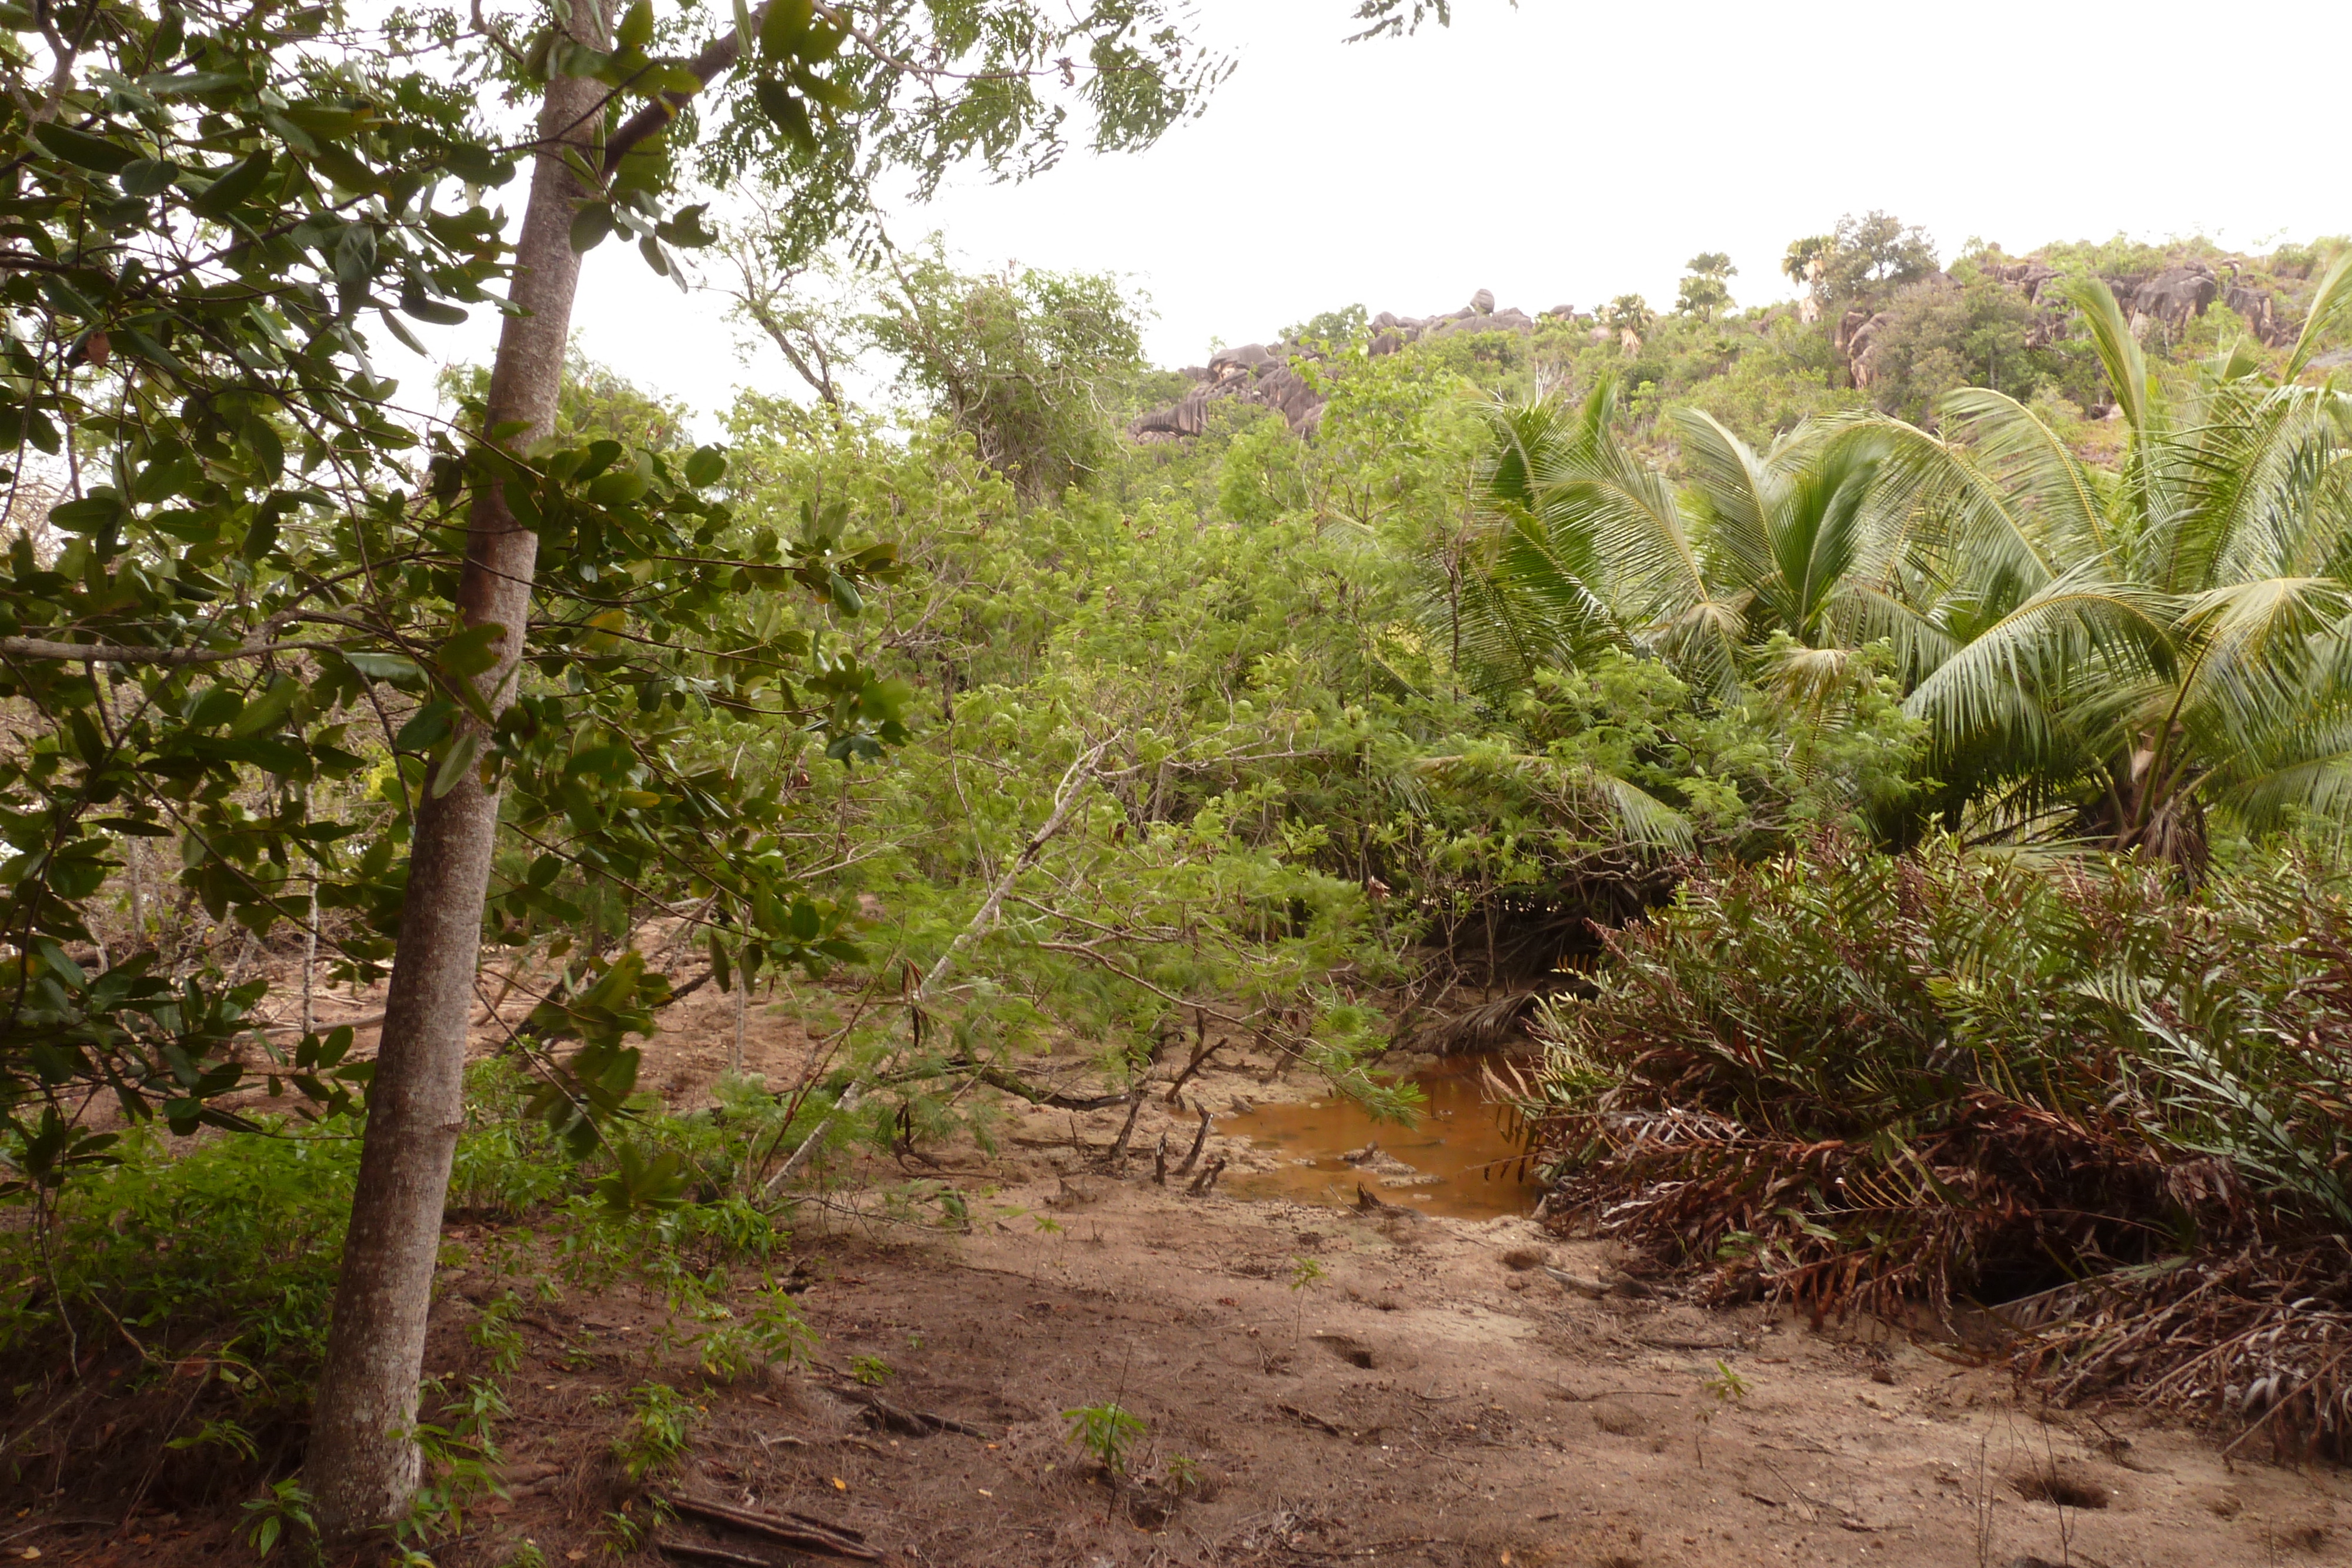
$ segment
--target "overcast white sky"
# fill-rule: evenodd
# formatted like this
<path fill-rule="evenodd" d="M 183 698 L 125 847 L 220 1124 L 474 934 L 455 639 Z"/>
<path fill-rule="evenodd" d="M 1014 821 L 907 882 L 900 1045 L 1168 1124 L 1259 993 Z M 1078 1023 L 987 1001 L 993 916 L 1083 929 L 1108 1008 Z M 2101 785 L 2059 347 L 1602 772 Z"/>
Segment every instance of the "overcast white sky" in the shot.
<path fill-rule="evenodd" d="M 2341 177 L 2342 69 L 2352 55 L 2352 6 L 2342 0 L 2280 0 L 2246 11 L 2200 5 L 2053 0 L 2017 7 L 1889 3 L 1601 5 L 1578 0 L 1457 0 L 1454 27 L 1408 39 L 1344 46 L 1351 0 L 1196 0 L 1203 35 L 1240 63 L 1206 113 L 1141 155 L 1072 160 L 1026 187 L 963 181 L 930 207 L 893 214 L 902 240 L 938 227 L 970 262 L 1118 272 L 1149 293 L 1157 314 L 1147 345 L 1160 363 L 1199 363 L 1213 337 L 1241 343 L 1350 301 L 1412 315 L 1458 308 L 1481 286 L 1530 312 L 1565 302 L 1584 308 L 1628 289 L 1670 302 L 1685 259 L 1704 249 L 1730 253 L 1743 305 L 1787 296 L 1777 266 L 1789 240 L 1875 206 L 1927 227 L 1947 257 L 1975 235 L 2021 251 L 2053 239 L 2207 234 L 2240 248 L 2352 230 L 2352 183 Z M 741 385 L 798 390 L 777 357 L 740 358 L 718 299 L 680 296 L 618 244 L 591 256 L 576 318 L 588 353 L 710 415 Z M 488 339 L 473 327 L 447 335 L 453 358 L 484 355 Z"/>

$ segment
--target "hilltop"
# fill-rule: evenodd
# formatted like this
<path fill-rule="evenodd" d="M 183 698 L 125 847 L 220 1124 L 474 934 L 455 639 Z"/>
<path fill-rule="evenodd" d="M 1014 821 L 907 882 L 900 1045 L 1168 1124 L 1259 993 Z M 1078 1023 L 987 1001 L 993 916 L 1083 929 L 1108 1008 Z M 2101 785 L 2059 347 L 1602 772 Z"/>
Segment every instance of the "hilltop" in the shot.
<path fill-rule="evenodd" d="M 2283 246 L 2263 256 L 2229 251 L 2206 240 L 2052 244 L 2021 255 L 1973 240 L 1946 265 L 1924 233 L 1877 213 L 1791 244 L 1783 267 L 1799 298 L 1740 310 L 1730 303 L 1735 273 L 1722 256 L 1694 257 L 1675 307 L 1659 310 L 1633 293 L 1586 307 L 1557 303 L 1533 314 L 1479 287 L 1461 308 L 1421 316 L 1349 307 L 1285 329 L 1272 340 L 1219 349 L 1204 365 L 1182 369 L 1182 395 L 1137 414 L 1128 433 L 1145 443 L 1195 437 L 1207 430 L 1211 403 L 1230 399 L 1275 410 L 1303 437 L 1317 434 L 1339 361 L 1433 350 L 1505 394 L 1615 375 L 1638 416 L 1685 403 L 1704 408 L 1752 441 L 1787 431 L 1805 416 L 1870 407 L 1932 426 L 1936 399 L 1959 385 L 1984 385 L 2045 406 L 2063 423 L 2086 427 L 2115 413 L 2094 354 L 2063 291 L 2070 278 L 2097 277 L 2116 295 L 2147 352 L 2160 365 L 2179 364 L 2241 341 L 2258 354 L 2284 350 L 2301 327 L 2316 278 L 2343 240 Z M 2352 357 L 2340 350 L 2316 361 L 2326 369 Z M 2077 430 L 2082 444 L 2099 447 L 2098 432 Z"/>

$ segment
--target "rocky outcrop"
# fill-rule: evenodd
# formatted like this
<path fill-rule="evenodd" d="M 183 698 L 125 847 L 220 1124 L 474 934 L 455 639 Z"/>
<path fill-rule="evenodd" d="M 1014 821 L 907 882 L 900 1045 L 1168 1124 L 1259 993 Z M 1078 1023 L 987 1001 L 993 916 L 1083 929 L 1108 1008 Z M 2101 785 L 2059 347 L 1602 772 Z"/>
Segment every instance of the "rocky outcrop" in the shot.
<path fill-rule="evenodd" d="M 2278 348 L 2293 342 L 2298 327 L 2281 319 L 2276 298 L 2269 289 L 2240 283 L 2236 262 L 2225 262 L 2226 277 L 2202 259 L 2191 259 L 2148 273 L 2102 275 L 2137 335 L 2143 336 L 2158 325 L 2176 335 L 2219 300 L 2245 320 L 2252 334 L 2267 347 Z M 2021 294 L 2038 308 L 2026 328 L 2026 347 L 2039 349 L 2068 336 L 2075 315 L 2059 287 L 2064 274 L 2041 259 L 2032 257 L 1983 263 L 1984 274 Z M 1848 309 L 1832 330 L 1832 348 L 1845 366 L 1850 385 L 1866 390 L 1875 378 L 1874 345 L 1886 313 L 1864 307 Z M 1937 272 L 1914 287 L 1958 287 L 1950 276 Z"/>
<path fill-rule="evenodd" d="M 1143 414 L 1130 423 L 1128 434 L 1140 441 L 1169 441 L 1197 436 L 1206 429 L 1210 402 L 1218 398 L 1231 398 L 1272 409 L 1282 415 L 1295 434 L 1309 437 L 1319 425 L 1326 400 L 1292 365 L 1295 359 L 1321 359 L 1321 350 L 1294 342 L 1275 345 L 1248 344 L 1219 352 L 1206 367 L 1188 367 L 1183 373 L 1195 383 L 1178 402 Z"/>
<path fill-rule="evenodd" d="M 2106 280 L 2124 308 L 2136 335 L 2145 335 L 2151 323 L 2162 323 L 2168 330 L 2176 333 L 2204 314 L 2220 294 L 2220 283 L 2211 268 L 2200 261 L 2166 268 L 2143 277 L 2119 277 Z"/>
<path fill-rule="evenodd" d="M 1183 373 L 1195 383 L 1178 402 L 1139 415 L 1128 428 L 1131 438 L 1145 442 L 1179 440 L 1197 436 L 1207 428 L 1210 403 L 1218 399 L 1235 399 L 1278 412 L 1295 434 L 1310 438 L 1319 427 L 1327 400 L 1295 366 L 1322 361 L 1326 352 L 1318 345 L 1285 342 L 1270 346 L 1254 343 L 1220 351 L 1205 367 L 1189 368 Z M 1437 317 L 1406 318 L 1384 311 L 1373 319 L 1368 351 L 1375 356 L 1391 353 L 1413 341 L 1496 332 L 1531 333 L 1537 321 L 1517 308 L 1496 309 L 1493 292 L 1481 288 L 1463 309 Z M 1575 319 L 1574 311 L 1563 305 L 1545 313 L 1548 318 Z"/>
<path fill-rule="evenodd" d="M 1847 364 L 1850 385 L 1867 389 L 1874 377 L 1874 347 L 1876 335 L 1885 319 L 1885 314 L 1859 307 L 1846 311 L 1832 332 L 1832 350 Z"/>

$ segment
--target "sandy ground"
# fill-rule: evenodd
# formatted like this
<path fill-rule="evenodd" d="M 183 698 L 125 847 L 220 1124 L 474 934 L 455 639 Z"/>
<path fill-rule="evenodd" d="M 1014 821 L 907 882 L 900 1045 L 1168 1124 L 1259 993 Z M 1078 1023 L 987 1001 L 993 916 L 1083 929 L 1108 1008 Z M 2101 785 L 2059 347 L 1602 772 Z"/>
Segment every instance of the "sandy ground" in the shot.
<path fill-rule="evenodd" d="M 1556 1284 L 1538 1259 L 1597 1273 L 1601 1249 L 1553 1241 L 1523 1219 L 1470 1223 L 1184 1196 L 1150 1183 L 1077 1173 L 1003 1187 L 970 1236 L 891 1241 L 857 1226 L 802 1239 L 819 1279 L 803 1295 L 832 1368 L 867 1355 L 889 1365 L 888 1401 L 965 1421 L 986 1436 L 890 1434 L 823 1375 L 715 1393 L 681 1487 L 749 1508 L 807 1512 L 849 1526 L 907 1563 L 1405 1563 L 1742 1564 L 1760 1562 L 2211 1566 L 2345 1560 L 2352 1496 L 2342 1475 L 2224 1462 L 2211 1442 L 2121 1410 L 2044 1412 L 2010 1380 L 1883 1333 L 1820 1332 L 1757 1309 L 1726 1315 L 1654 1300 L 1588 1300 Z M 571 1479 L 516 1505 L 473 1562 L 497 1563 L 520 1535 L 576 1551 L 613 1499 L 596 1456 L 595 1399 L 651 1371 L 601 1364 L 538 1379 L 544 1445 L 515 1447 Z M 1120 1495 L 1066 1442 L 1063 1411 L 1115 1400 L 1148 1423 Z M 604 1301 L 550 1325 L 628 1343 L 655 1328 L 652 1304 Z M 1181 1455 L 1201 1479 L 1191 1495 L 1171 1496 Z"/>
<path fill-rule="evenodd" d="M 1228 1178 L 1205 1197 L 1151 1180 L 1155 1140 L 1188 1143 L 1194 1116 L 1150 1101 L 1122 1173 L 1100 1164 L 1126 1113 L 1028 1112 L 985 1091 L 1003 1113 L 995 1156 L 956 1146 L 899 1170 L 879 1163 L 793 1218 L 803 1312 L 823 1336 L 815 1369 L 712 1385 L 664 1335 L 666 1311 L 629 1288 L 553 1301 L 524 1320 L 528 1352 L 502 1430 L 510 1490 L 436 1560 L 455 1566 L 609 1561 L 611 1512 L 645 1508 L 609 1456 L 632 1389 L 659 1380 L 688 1390 L 703 1408 L 673 1491 L 773 1513 L 797 1511 L 860 1532 L 884 1561 L 911 1564 L 1646 1564 L 1855 1563 L 2185 1568 L 2352 1561 L 2352 1488 L 2342 1472 L 2226 1459 L 2214 1441 L 2125 1407 L 2045 1411 L 2029 1386 L 1875 1324 L 1817 1327 L 1760 1308 L 1712 1313 L 1661 1297 L 1588 1297 L 1558 1283 L 1544 1265 L 1601 1278 L 1614 1262 L 1598 1244 L 1561 1241 L 1526 1218 L 1465 1219 L 1234 1197 L 1233 1178 L 1284 1156 L 1220 1134 Z M 25 1514 L 2 1550 L 97 1565 L 210 1561 L 232 1552 L 233 1509 L 147 1517 L 131 1538 L 81 1534 Z M 684 1105 L 702 1096 L 732 1050 L 736 1002 L 705 990 L 676 1009 L 641 1080 Z M 1116 1401 L 1146 1423 L 1118 1484 L 1066 1441 L 1065 1411 Z M 903 1176 L 949 1181 L 966 1196 L 973 1223 L 966 1233 L 885 1222 L 880 1198 Z M 462 1269 L 445 1276 L 429 1368 L 444 1375 L 480 1369 L 465 1331 L 489 1283 Z M 804 1061 L 809 1035 L 791 1005 L 746 1012 L 746 1067 L 782 1076 Z M 822 1562 L 744 1535 L 677 1521 L 656 1541 L 719 1547 L 750 1563 Z M 1266 1081 L 1261 1066 L 1205 1075 L 1195 1098 L 1213 1109 L 1315 1088 Z M 922 1437 L 884 1419 L 847 1372 L 861 1356 L 890 1406 L 970 1427 Z M 1077 1082 L 1076 1060 L 1026 1064 L 1031 1076 Z"/>

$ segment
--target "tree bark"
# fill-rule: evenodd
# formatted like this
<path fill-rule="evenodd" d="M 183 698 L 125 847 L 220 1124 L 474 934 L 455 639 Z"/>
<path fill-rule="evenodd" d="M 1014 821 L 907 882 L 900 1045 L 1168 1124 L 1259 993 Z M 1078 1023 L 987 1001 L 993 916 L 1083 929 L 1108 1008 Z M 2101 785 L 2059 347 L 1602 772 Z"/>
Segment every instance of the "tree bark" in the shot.
<path fill-rule="evenodd" d="M 404 1510 L 420 1479 L 420 1454 L 413 1437 L 445 1199 L 463 1115 L 462 1082 L 482 921 L 499 800 L 471 768 L 445 796 L 421 798 L 415 813 L 409 874 L 355 1193 L 304 1472 L 321 1531 L 337 1540 L 388 1524 Z M 564 142 L 591 150 L 606 89 L 593 81 L 557 76 L 549 81 L 538 124 L 543 150 L 535 161 L 509 296 L 520 312 L 505 319 L 488 398 L 486 428 L 521 424 L 510 444 L 520 451 L 552 432 L 580 264 L 568 237 L 579 183 L 556 152 Z M 533 580 L 537 538 L 516 521 L 496 485 L 473 497 L 457 607 L 466 624 L 508 627 L 496 665 L 478 678 L 493 714 L 511 703 Z M 572 7 L 569 26 L 583 42 L 609 48 L 609 0 Z"/>

